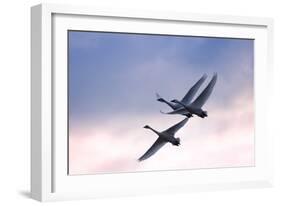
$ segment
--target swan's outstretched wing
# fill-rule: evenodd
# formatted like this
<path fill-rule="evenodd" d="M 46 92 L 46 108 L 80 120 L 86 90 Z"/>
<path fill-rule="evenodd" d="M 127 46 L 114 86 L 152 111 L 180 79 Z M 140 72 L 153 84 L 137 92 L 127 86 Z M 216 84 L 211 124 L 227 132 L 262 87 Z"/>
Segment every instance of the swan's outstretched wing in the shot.
<path fill-rule="evenodd" d="M 145 160 L 146 159 L 147 159 L 153 155 L 168 142 L 159 137 L 154 143 L 146 152 L 146 153 L 141 156 L 138 160 L 141 161 Z"/>
<path fill-rule="evenodd" d="M 166 132 L 174 136 L 177 131 L 185 125 L 189 118 L 188 117 L 178 123 L 174 125 L 163 132 Z"/>
<path fill-rule="evenodd" d="M 205 73 L 189 90 L 186 95 L 185 95 L 181 101 L 183 103 L 186 105 L 190 104 L 193 98 L 197 92 L 200 87 L 203 83 L 207 77 L 207 76 Z"/>
<path fill-rule="evenodd" d="M 191 104 L 191 106 L 197 108 L 201 108 L 205 103 L 209 97 L 212 92 L 217 80 L 217 74 L 215 73 L 212 78 L 208 85 L 207 86 L 203 91 Z"/>
<path fill-rule="evenodd" d="M 157 99 L 157 100 L 163 98 L 159 95 L 160 94 L 156 92 L 155 94 Z"/>

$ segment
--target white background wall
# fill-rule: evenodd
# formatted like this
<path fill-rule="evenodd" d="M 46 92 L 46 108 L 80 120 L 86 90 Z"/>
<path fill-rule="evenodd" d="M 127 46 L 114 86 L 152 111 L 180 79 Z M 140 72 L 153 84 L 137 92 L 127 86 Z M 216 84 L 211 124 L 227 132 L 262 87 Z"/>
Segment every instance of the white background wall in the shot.
<path fill-rule="evenodd" d="M 30 84 L 30 6 L 40 3 L 40 1 L 32 0 L 9 0 L 1 3 L 0 22 L 1 20 L 0 45 L 0 72 L 0 92 L 1 96 L 0 107 L 0 140 L 0 199 L 1 205 L 35 205 L 39 203 L 28 198 L 30 163 L 29 159 L 30 141 L 30 118 L 29 114 Z M 281 186 L 280 182 L 281 166 L 281 146 L 280 123 L 279 116 L 281 115 L 280 104 L 280 90 L 281 65 L 279 60 L 281 57 L 281 16 L 280 7 L 277 1 L 267 0 L 233 0 L 229 1 L 223 0 L 213 0 L 209 1 L 197 0 L 189 1 L 171 0 L 167 1 L 161 0 L 118 0 L 106 0 L 102 1 L 92 0 L 63 0 L 59 1 L 48 1 L 55 3 L 65 3 L 89 5 L 99 5 L 113 7 L 133 8 L 143 10 L 193 12 L 191 13 L 221 14 L 251 16 L 258 16 L 273 17 L 275 21 L 275 43 L 274 53 L 275 63 L 276 113 L 276 118 L 270 123 L 275 124 L 275 166 L 276 184 L 275 188 L 267 189 L 251 189 L 235 191 L 227 191 L 181 194 L 175 195 L 162 195 L 139 197 L 133 197 L 66 202 L 52 203 L 62 205 L 75 205 L 79 204 L 86 205 L 148 205 L 152 204 L 163 205 L 226 205 L 230 206 L 235 205 L 281 205 Z"/>

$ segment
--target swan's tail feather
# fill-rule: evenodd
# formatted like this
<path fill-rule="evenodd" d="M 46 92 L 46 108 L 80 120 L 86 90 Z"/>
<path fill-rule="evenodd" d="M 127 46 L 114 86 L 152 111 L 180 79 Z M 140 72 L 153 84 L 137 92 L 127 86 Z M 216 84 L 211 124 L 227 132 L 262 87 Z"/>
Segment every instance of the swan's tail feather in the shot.
<path fill-rule="evenodd" d="M 177 142 L 177 146 L 179 146 L 181 142 L 181 139 L 180 138 L 176 138 Z"/>

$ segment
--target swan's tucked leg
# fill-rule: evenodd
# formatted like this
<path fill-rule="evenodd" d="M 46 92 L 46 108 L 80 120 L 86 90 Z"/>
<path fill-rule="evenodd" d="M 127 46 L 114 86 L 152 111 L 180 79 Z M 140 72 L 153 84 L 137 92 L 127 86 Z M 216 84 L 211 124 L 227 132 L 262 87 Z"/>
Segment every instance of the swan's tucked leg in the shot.
<path fill-rule="evenodd" d="M 184 114 L 181 115 L 188 117 L 186 118 L 189 118 L 193 117 L 193 114 L 192 114 L 188 112 Z"/>

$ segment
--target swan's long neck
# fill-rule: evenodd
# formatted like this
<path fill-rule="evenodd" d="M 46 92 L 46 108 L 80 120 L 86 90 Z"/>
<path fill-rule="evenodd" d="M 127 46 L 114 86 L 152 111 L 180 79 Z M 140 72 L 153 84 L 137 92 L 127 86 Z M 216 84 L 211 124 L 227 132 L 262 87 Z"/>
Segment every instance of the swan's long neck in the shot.
<path fill-rule="evenodd" d="M 188 109 L 186 105 L 183 103 L 179 101 L 177 101 L 177 103 L 186 109 Z"/>
<path fill-rule="evenodd" d="M 170 102 L 169 102 L 166 100 L 162 98 L 161 97 L 162 102 L 164 102 L 165 103 L 173 109 L 175 110 L 176 109 L 175 105 Z"/>
<path fill-rule="evenodd" d="M 158 135 L 159 135 L 159 132 L 155 130 L 149 126 L 148 125 L 148 129 L 152 130 L 152 131 Z"/>

